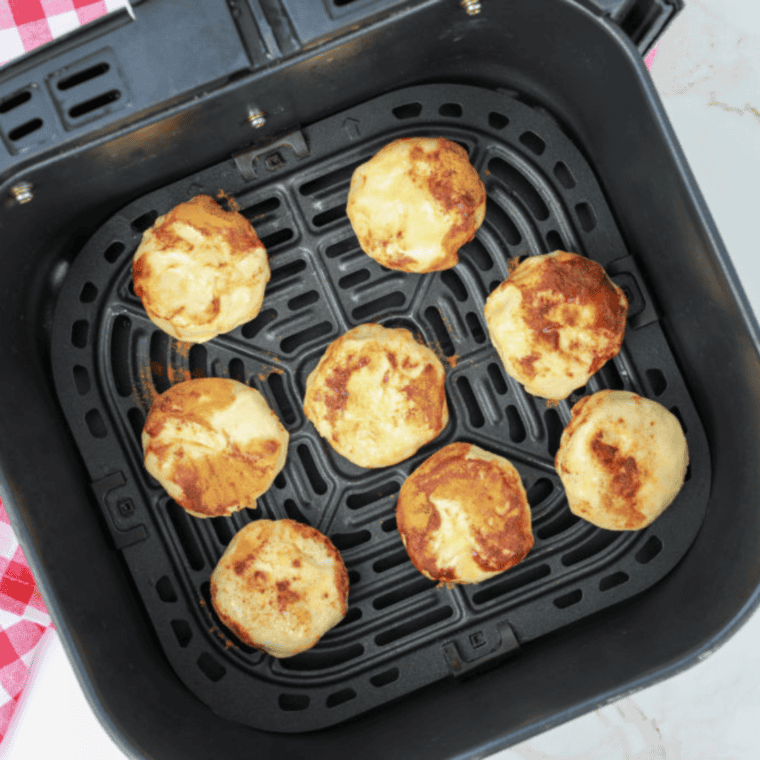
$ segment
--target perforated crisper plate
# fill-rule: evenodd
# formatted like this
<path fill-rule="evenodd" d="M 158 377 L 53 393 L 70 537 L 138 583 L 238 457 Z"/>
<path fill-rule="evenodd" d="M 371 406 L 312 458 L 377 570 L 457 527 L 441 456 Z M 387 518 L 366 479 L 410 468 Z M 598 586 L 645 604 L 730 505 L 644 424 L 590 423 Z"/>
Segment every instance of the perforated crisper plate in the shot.
<path fill-rule="evenodd" d="M 100 227 L 72 264 L 57 304 L 51 358 L 58 394 L 117 549 L 121 551 L 164 651 L 183 682 L 218 715 L 271 731 L 304 731 L 332 725 L 432 682 L 493 664 L 532 640 L 644 591 L 671 570 L 692 544 L 703 518 L 709 491 L 709 456 L 704 432 L 664 336 L 633 252 L 625 247 L 590 167 L 548 114 L 508 94 L 461 86 L 431 85 L 394 92 L 307 127 L 264 150 L 251 151 L 138 199 Z M 628 294 L 631 307 L 623 351 L 570 399 L 551 409 L 506 376 L 488 339 L 482 313 L 486 296 L 507 276 L 509 258 L 561 249 L 579 252 L 601 263 Z M 370 321 L 413 329 L 444 358 L 451 421 L 441 436 L 404 464 L 377 470 L 360 469 L 340 457 L 320 438 L 302 413 L 305 379 L 327 345 L 350 327 Z M 291 433 L 287 464 L 256 510 L 210 520 L 194 519 L 177 506 L 143 469 L 139 434 L 154 394 L 189 376 L 231 376 L 260 390 Z M 131 259 L 143 232 L 160 215 L 195 194 L 233 195 L 269 250 L 272 274 L 260 316 L 233 332 L 196 347 L 178 343 L 152 326 L 131 286 Z M 470 441 L 512 460 L 524 480 L 533 510 L 534 548 L 521 565 L 477 586 L 438 589 L 411 565 L 393 519 L 397 494 L 404 478 L 432 452 L 454 440 Z M 488 191 L 486 220 L 452 271 L 416 276 L 385 269 L 362 253 L 344 212 L 351 171 L 390 141 L 403 135 L 444 136 L 465 146 Z M 652 527 L 636 533 L 608 533 L 571 515 L 552 462 L 572 405 L 582 393 L 621 387 L 658 400 L 680 417 L 688 439 L 692 465 L 678 499 Z M 259 517 L 288 517 L 311 524 L 331 537 L 346 561 L 351 581 L 348 616 L 310 651 L 279 661 L 241 644 L 221 626 L 209 604 L 209 574 L 236 530 Z"/>

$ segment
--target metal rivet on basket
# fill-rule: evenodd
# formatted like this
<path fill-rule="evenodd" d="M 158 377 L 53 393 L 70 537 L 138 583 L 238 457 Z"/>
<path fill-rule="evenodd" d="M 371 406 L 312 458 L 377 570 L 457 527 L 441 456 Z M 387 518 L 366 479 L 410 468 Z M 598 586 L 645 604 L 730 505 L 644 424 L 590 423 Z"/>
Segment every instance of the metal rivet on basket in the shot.
<path fill-rule="evenodd" d="M 482 11 L 482 5 L 480 0 L 461 0 L 460 4 L 462 8 L 466 11 L 468 15 L 476 15 Z"/>
<path fill-rule="evenodd" d="M 266 121 L 266 113 L 260 110 L 253 112 L 249 112 L 247 119 L 248 124 L 255 128 L 261 128 L 265 125 Z"/>
<path fill-rule="evenodd" d="M 11 188 L 11 196 L 14 201 L 20 204 L 24 204 L 27 203 L 33 199 L 32 188 L 32 184 L 27 182 L 23 182 Z"/>

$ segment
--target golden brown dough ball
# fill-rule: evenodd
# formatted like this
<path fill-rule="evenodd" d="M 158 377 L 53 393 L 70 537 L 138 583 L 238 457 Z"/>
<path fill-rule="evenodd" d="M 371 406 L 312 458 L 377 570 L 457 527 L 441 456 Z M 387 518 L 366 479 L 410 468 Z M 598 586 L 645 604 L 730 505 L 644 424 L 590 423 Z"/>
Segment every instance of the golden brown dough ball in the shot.
<path fill-rule="evenodd" d="M 628 306 L 626 297 L 621 288 L 612 282 L 598 263 L 573 253 L 557 251 L 549 254 L 528 257 L 515 268 L 510 275 L 487 299 L 484 313 L 490 337 L 508 374 L 523 384 L 529 394 L 552 400 L 561 400 L 586 383 L 590 377 L 619 352 L 624 338 Z"/>
<path fill-rule="evenodd" d="M 365 253 L 386 267 L 407 272 L 424 273 L 447 269 L 457 264 L 459 248 L 474 237 L 485 216 L 486 204 L 485 187 L 469 161 L 468 154 L 460 145 L 442 138 L 400 138 L 386 146 L 353 173 L 348 198 L 347 213 L 355 233 Z"/>
<path fill-rule="evenodd" d="M 307 378 L 304 411 L 317 430 L 340 455 L 362 467 L 375 468 L 393 465 L 411 456 L 422 446 L 437 437 L 447 425 L 449 417 L 445 391 L 445 373 L 441 363 L 432 350 L 418 343 L 407 329 L 392 329 L 371 323 L 355 327 L 330 344 L 316 367 Z"/>
<path fill-rule="evenodd" d="M 212 605 L 222 621 L 241 641 L 279 658 L 289 657 L 313 647 L 326 632 L 340 622 L 346 614 L 349 585 L 348 576 L 343 560 L 332 542 L 315 528 L 287 519 L 273 521 L 262 519 L 248 524 L 235 535 L 212 573 L 210 587 Z"/>
<path fill-rule="evenodd" d="M 255 508 L 257 498 L 267 490 L 284 465 L 290 436 L 258 390 L 233 380 L 220 378 L 197 378 L 172 386 L 155 400 L 147 417 L 142 434 L 145 467 L 176 502 L 191 514 L 200 518 L 228 515 L 243 508 Z"/>
<path fill-rule="evenodd" d="M 452 443 L 439 450 L 412 472 L 401 488 L 397 505 L 397 525 L 408 554 L 415 567 L 428 578 L 447 583 L 477 583 L 503 572 L 521 562 L 533 546 L 530 506 L 518 472 L 508 460 L 467 443 Z"/>
<path fill-rule="evenodd" d="M 152 227 L 146 230 L 133 259 L 134 288 L 151 320 L 162 330 L 181 341 L 200 343 L 232 330 L 257 316 L 261 308 L 270 272 L 266 250 L 248 220 L 236 211 L 224 211 L 211 196 L 199 195 L 158 218 Z"/>
<path fill-rule="evenodd" d="M 627 391 L 604 390 L 582 399 L 574 405 L 570 422 L 563 432 L 555 463 L 573 513 L 601 528 L 612 530 L 638 530 L 650 524 L 672 503 L 683 484 L 689 459 L 686 439 L 678 419 L 661 404 Z"/>

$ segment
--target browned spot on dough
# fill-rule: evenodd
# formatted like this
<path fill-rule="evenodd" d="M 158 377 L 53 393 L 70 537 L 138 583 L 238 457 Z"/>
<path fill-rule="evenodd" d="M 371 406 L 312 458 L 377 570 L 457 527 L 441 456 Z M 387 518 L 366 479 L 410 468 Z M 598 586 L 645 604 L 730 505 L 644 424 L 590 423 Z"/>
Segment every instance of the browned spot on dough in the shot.
<path fill-rule="evenodd" d="M 425 425 L 432 429 L 437 430 L 443 427 L 443 417 L 446 404 L 445 397 L 445 390 L 439 379 L 435 368 L 432 364 L 428 363 L 421 374 L 412 380 L 401 389 L 413 406 L 408 410 L 408 415 L 421 417 Z"/>
<path fill-rule="evenodd" d="M 541 265 L 541 276 L 537 283 L 528 285 L 522 284 L 518 278 L 513 278 L 514 272 L 509 276 L 522 293 L 522 312 L 524 320 L 539 341 L 546 343 L 554 350 L 559 350 L 559 329 L 565 324 L 574 324 L 574 309 L 559 309 L 563 303 L 592 307 L 593 321 L 583 327 L 589 330 L 608 335 L 613 348 L 594 358 L 594 366 L 599 367 L 618 352 L 624 331 L 627 314 L 627 302 L 622 292 L 610 281 L 601 265 L 582 256 L 561 252 L 559 256 L 544 258 Z M 550 318 L 549 314 L 558 315 L 561 311 L 562 321 Z"/>
<path fill-rule="evenodd" d="M 329 391 L 323 395 L 323 400 L 328 410 L 329 419 L 334 422 L 337 414 L 345 409 L 349 394 L 347 385 L 352 374 L 370 363 L 370 357 L 364 356 L 356 359 L 354 355 L 349 355 L 345 363 L 335 367 L 325 379 L 324 384 Z"/>
<path fill-rule="evenodd" d="M 294 591 L 290 587 L 290 582 L 286 580 L 276 582 L 278 610 L 282 613 L 286 611 L 288 607 L 298 602 L 301 598 L 300 594 Z"/>
<path fill-rule="evenodd" d="M 417 260 L 413 257 L 403 254 L 397 253 L 383 259 L 383 264 L 389 268 L 400 269 L 405 270 L 415 265 Z"/>
<path fill-rule="evenodd" d="M 137 296 L 144 301 L 146 297 L 146 293 L 144 284 L 152 278 L 152 271 L 146 260 L 146 256 L 142 255 L 138 258 L 133 259 L 133 263 L 132 268 L 134 289 Z"/>
<path fill-rule="evenodd" d="M 623 456 L 620 452 L 618 447 L 603 442 L 603 434 L 600 430 L 591 440 L 589 445 L 591 450 L 610 478 L 609 497 L 605 503 L 606 507 L 618 513 L 624 518 L 626 526 L 633 527 L 639 524 L 644 517 L 637 507 L 636 497 L 642 484 L 641 476 L 636 460 L 630 456 Z"/>
<path fill-rule="evenodd" d="M 523 370 L 523 371 L 528 378 L 534 378 L 536 374 L 535 363 L 540 358 L 540 354 L 534 352 L 518 360 L 518 362 Z"/>
<path fill-rule="evenodd" d="M 220 234 L 224 236 L 229 244 L 233 254 L 246 254 L 253 248 L 261 246 L 261 242 L 248 219 L 236 211 L 226 211 L 220 207 L 212 197 L 207 195 L 199 195 L 184 203 L 180 204 L 167 213 L 162 223 L 152 228 L 153 233 L 164 247 L 171 247 L 181 242 L 172 228 L 174 222 L 180 222 L 193 227 L 206 237 L 210 237 Z"/>
<path fill-rule="evenodd" d="M 274 454 L 280 447 L 279 441 L 252 442 L 243 450 L 234 444 L 227 447 L 226 451 L 210 453 L 202 457 L 191 459 L 185 458 L 175 463 L 171 479 L 183 490 L 183 496 L 177 499 L 179 504 L 190 511 L 211 516 L 224 515 L 231 509 L 241 506 L 252 506 L 251 493 L 262 493 L 271 479 L 276 459 Z"/>

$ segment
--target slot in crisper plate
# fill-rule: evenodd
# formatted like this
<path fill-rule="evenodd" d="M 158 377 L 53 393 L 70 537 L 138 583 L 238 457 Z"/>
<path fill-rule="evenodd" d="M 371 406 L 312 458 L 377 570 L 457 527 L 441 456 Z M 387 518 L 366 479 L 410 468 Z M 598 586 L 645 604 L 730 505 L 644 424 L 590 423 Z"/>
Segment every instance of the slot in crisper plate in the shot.
<path fill-rule="evenodd" d="M 122 554 L 161 646 L 181 680 L 217 714 L 262 729 L 289 732 L 328 727 L 442 678 L 461 676 L 501 661 L 534 639 L 629 598 L 660 580 L 684 555 L 700 528 L 709 495 L 709 454 L 703 429 L 665 338 L 634 251 L 627 251 L 590 166 L 550 116 L 513 95 L 465 86 L 429 85 L 394 92 L 311 125 L 273 147 L 240 155 L 140 198 L 100 226 L 72 263 L 56 307 L 51 355 L 57 392 L 115 546 Z M 303 417 L 304 381 L 329 342 L 354 325 L 369 321 L 410 328 L 443 357 L 451 419 L 442 436 L 400 465 L 377 470 L 360 469 L 334 453 Z M 560 249 L 578 252 L 600 262 L 626 291 L 631 307 L 623 350 L 580 390 L 554 408 L 528 394 L 505 374 L 488 338 L 482 312 L 486 296 L 507 276 L 510 258 Z M 209 520 L 194 519 L 177 506 L 142 468 L 140 433 L 152 399 L 175 382 L 195 376 L 231 376 L 260 390 L 291 433 L 287 464 L 256 510 Z M 131 286 L 131 259 L 143 232 L 159 216 L 195 194 L 233 195 L 269 250 L 272 275 L 260 315 L 251 322 L 202 346 L 179 343 L 152 326 Z M 394 519 L 396 495 L 406 476 L 436 449 L 455 440 L 467 440 L 510 459 L 522 475 L 533 511 L 534 548 L 521 565 L 479 585 L 441 589 L 418 573 L 406 556 Z M 465 146 L 489 191 L 485 223 L 453 269 L 425 276 L 386 270 L 361 252 L 344 210 L 352 170 L 394 138 L 411 135 L 444 136 Z M 348 616 L 310 651 L 280 661 L 245 646 L 221 626 L 208 602 L 209 575 L 235 531 L 257 517 L 297 519 L 329 535 L 345 558 L 351 581 Z M 603 388 L 629 389 L 661 402 L 681 419 L 689 443 L 691 463 L 684 488 L 668 511 L 649 528 L 635 533 L 603 531 L 571 515 L 552 461 L 575 400 Z"/>

